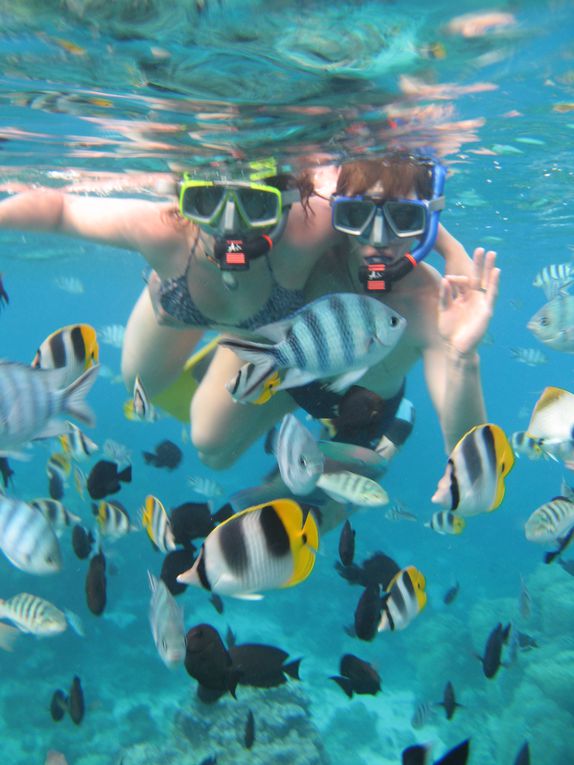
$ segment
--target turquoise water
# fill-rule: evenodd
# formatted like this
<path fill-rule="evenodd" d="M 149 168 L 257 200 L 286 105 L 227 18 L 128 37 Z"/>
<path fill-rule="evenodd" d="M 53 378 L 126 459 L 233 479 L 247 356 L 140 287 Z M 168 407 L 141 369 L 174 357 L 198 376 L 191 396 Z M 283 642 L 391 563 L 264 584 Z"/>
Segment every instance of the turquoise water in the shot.
<path fill-rule="evenodd" d="M 0 1 L 0 187 L 4 194 L 29 184 L 80 185 L 92 193 L 161 196 L 164 175 L 190 165 L 272 154 L 295 170 L 310 162 L 338 160 L 398 147 L 433 146 L 450 169 L 443 223 L 470 250 L 480 245 L 497 249 L 502 270 L 501 292 L 481 361 L 489 418 L 509 433 L 526 428 L 530 411 L 545 385 L 572 388 L 573 357 L 543 347 L 526 329 L 527 321 L 545 300 L 531 282 L 543 265 L 572 261 L 574 97 L 574 11 L 570 2 L 512 2 L 485 9 L 513 15 L 514 22 L 467 38 L 448 24 L 459 14 L 483 11 L 479 2 L 404 3 L 207 0 L 203 3 L 81 0 L 8 3 Z M 182 668 L 169 672 L 159 659 L 149 630 L 147 568 L 158 573 L 162 561 L 141 532 L 105 548 L 115 573 L 108 576 L 108 608 L 100 619 L 89 612 L 84 601 L 85 564 L 72 554 L 67 533 L 63 538 L 64 567 L 56 577 L 33 577 L 0 560 L 0 597 L 31 591 L 81 615 L 87 636 L 71 632 L 44 640 L 22 635 L 13 654 L 0 652 L 2 760 L 13 765 L 43 764 L 50 749 L 65 753 L 69 765 L 199 764 L 212 753 L 219 763 L 347 763 L 357 765 L 399 763 L 402 749 L 415 742 L 433 742 L 435 758 L 470 735 L 472 765 L 511 765 L 525 737 L 530 741 L 533 764 L 574 763 L 570 734 L 573 724 L 574 584 L 562 567 L 542 565 L 542 549 L 525 541 L 522 526 L 533 509 L 559 493 L 563 467 L 552 461 L 530 462 L 522 458 L 508 478 L 505 503 L 495 514 L 475 518 L 461 537 L 437 537 L 420 523 L 384 519 L 384 511 L 361 511 L 354 516 L 359 561 L 379 549 L 426 575 L 429 606 L 404 633 L 379 635 L 371 644 L 350 639 L 342 628 L 351 622 L 359 593 L 334 573 L 338 531 L 324 537 L 312 577 L 294 589 L 270 593 L 260 604 L 227 599 L 219 616 L 199 589 L 182 595 L 186 628 L 207 620 L 224 634 L 229 625 L 241 642 L 260 641 L 282 647 L 294 658 L 302 656 L 301 682 L 266 691 L 241 687 L 237 696 L 204 708 L 195 700 L 195 683 Z M 50 236 L 1 231 L 0 266 L 11 302 L 0 318 L 3 357 L 28 363 L 46 334 L 71 322 L 87 322 L 98 328 L 124 324 L 142 287 L 143 261 L 134 254 Z M 89 395 L 99 421 L 90 435 L 100 446 L 109 437 L 133 450 L 134 481 L 119 494 L 135 519 L 145 493 L 157 494 L 169 508 L 194 498 L 185 479 L 200 474 L 217 480 L 229 494 L 259 482 L 273 465 L 259 443 L 224 474 L 204 469 L 176 423 L 167 419 L 149 426 L 128 422 L 122 413 L 126 390 L 112 378 L 119 374 L 120 350 L 101 342 L 101 361 L 110 370 Z M 423 521 L 431 517 L 430 498 L 446 464 L 439 428 L 418 367 L 408 379 L 408 396 L 417 406 L 416 430 L 382 482 L 393 500 L 400 500 Z M 540 645 L 487 681 L 475 656 L 499 619 L 535 637 Z M 382 675 L 383 693 L 349 700 L 329 679 L 346 651 L 372 662 Z M 55 688 L 67 688 L 74 673 L 81 677 L 88 711 L 81 726 L 51 720 L 48 707 Z M 14 494 L 25 499 L 46 494 L 45 464 L 51 447 L 37 445 L 29 462 L 15 463 Z M 419 701 L 440 701 L 446 681 L 453 682 L 462 707 L 450 722 L 439 707 L 422 730 L 409 723 Z M 184 448 L 184 464 L 171 474 L 146 467 L 140 453 L 167 437 Z M 549 363 L 533 368 L 517 362 L 509 350 L 516 347 L 543 349 Z M 256 744 L 249 752 L 241 744 L 248 708 L 256 716 Z M 532 616 L 526 621 L 518 613 L 521 576 L 532 596 Z M 62 276 L 81 280 L 83 294 L 70 294 L 55 283 Z M 70 487 L 65 499 L 89 523 L 90 511 Z M 457 580 L 462 588 L 452 607 L 443 605 L 442 595 Z"/>

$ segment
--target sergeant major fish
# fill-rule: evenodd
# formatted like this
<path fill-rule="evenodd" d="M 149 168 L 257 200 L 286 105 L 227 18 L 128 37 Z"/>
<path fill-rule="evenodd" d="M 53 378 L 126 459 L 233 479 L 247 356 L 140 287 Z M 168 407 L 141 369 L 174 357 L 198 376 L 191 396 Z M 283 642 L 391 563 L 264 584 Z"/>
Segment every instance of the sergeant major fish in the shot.
<path fill-rule="evenodd" d="M 317 479 L 317 486 L 337 502 L 348 503 L 365 507 L 373 507 L 385 505 L 390 500 L 387 493 L 374 479 L 345 470 L 329 473 L 324 473 Z"/>
<path fill-rule="evenodd" d="M 61 555 L 58 539 L 49 522 L 38 509 L 20 500 L 2 496 L 0 500 L 0 548 L 9 561 L 18 568 L 29 573 L 43 575 L 58 572 L 61 567 Z"/>
<path fill-rule="evenodd" d="M 33 634 L 37 636 L 46 636 L 58 634 L 66 631 L 69 622 L 79 635 L 83 633 L 78 617 L 70 612 L 63 612 L 48 601 L 38 596 L 27 593 L 20 593 L 7 600 L 0 600 L 0 619 L 9 619 L 21 632 Z"/>
<path fill-rule="evenodd" d="M 406 328 L 406 320 L 380 301 L 367 296 L 343 293 L 324 296 L 314 301 L 284 320 L 258 328 L 257 333 L 273 342 L 267 344 L 232 338 L 221 339 L 220 345 L 232 349 L 242 359 L 253 362 L 260 372 L 252 376 L 251 386 L 245 389 L 246 396 L 274 371 L 285 369 L 285 375 L 276 390 L 300 386 L 318 379 L 333 378 L 330 387 L 333 391 L 342 392 L 358 381 L 370 367 L 382 360 L 393 349 Z"/>
<path fill-rule="evenodd" d="M 66 388 L 60 388 L 61 375 L 58 370 L 45 371 L 40 369 L 33 369 L 22 364 L 7 362 L 0 362 L 0 456 L 17 455 L 19 449 L 32 440 L 60 435 L 66 428 L 65 424 L 57 419 L 58 415 L 65 412 L 88 425 L 94 425 L 94 415 L 84 399 L 95 381 L 99 367 L 91 367 Z"/>
<path fill-rule="evenodd" d="M 574 265 L 571 263 L 561 263 L 559 264 L 551 264 L 544 267 L 537 273 L 532 283 L 534 287 L 542 288 L 547 299 L 551 300 L 559 294 L 565 294 L 570 286 L 574 283 Z"/>
<path fill-rule="evenodd" d="M 470 516 L 496 509 L 502 502 L 505 491 L 504 480 L 514 465 L 514 454 L 506 436 L 499 426 L 491 424 L 483 424 L 470 429 L 454 447 L 449 457 L 446 470 L 431 501 L 464 516 Z"/>

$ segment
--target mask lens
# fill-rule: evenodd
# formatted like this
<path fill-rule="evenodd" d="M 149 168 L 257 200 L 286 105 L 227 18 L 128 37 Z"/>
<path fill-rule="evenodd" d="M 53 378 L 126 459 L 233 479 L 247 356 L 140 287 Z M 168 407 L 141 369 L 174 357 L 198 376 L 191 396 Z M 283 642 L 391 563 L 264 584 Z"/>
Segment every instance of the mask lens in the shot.
<path fill-rule="evenodd" d="M 253 225 L 259 225 L 264 224 L 268 225 L 276 223 L 280 216 L 280 198 L 272 192 L 259 189 L 247 188 L 238 188 L 235 192 L 241 211 L 247 222 Z"/>
<path fill-rule="evenodd" d="M 181 207 L 184 215 L 198 221 L 209 223 L 219 211 L 221 205 L 226 192 L 225 188 L 214 186 L 193 186 L 186 189 L 183 194 Z"/>
<path fill-rule="evenodd" d="M 363 200 L 349 200 L 336 201 L 333 210 L 333 224 L 334 228 L 343 232 L 358 235 L 362 233 L 369 223 L 375 208 L 374 203 Z"/>
<path fill-rule="evenodd" d="M 426 208 L 421 204 L 414 202 L 402 201 L 400 202 L 388 201 L 385 204 L 384 209 L 387 220 L 396 236 L 412 236 L 421 234 L 425 231 L 426 223 Z"/>

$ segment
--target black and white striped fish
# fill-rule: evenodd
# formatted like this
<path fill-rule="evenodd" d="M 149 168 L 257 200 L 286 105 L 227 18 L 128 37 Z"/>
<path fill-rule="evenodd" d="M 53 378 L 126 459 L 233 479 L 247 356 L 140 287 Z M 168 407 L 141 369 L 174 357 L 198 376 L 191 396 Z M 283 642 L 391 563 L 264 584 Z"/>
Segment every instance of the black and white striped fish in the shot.
<path fill-rule="evenodd" d="M 533 282 L 534 287 L 542 288 L 547 299 L 550 300 L 555 297 L 560 293 L 565 293 L 574 282 L 574 263 L 561 263 L 559 264 L 551 264 L 541 269 L 536 275 Z"/>
<path fill-rule="evenodd" d="M 0 600 L 0 619 L 6 619 L 10 621 L 22 632 L 42 636 L 48 636 L 63 633 L 67 628 L 69 623 L 79 635 L 83 635 L 83 631 L 79 617 L 71 612 L 63 612 L 50 602 L 38 596 L 27 593 L 20 593 L 7 600 Z"/>
<path fill-rule="evenodd" d="M 464 518 L 456 513 L 449 510 L 441 510 L 434 513 L 431 518 L 430 522 L 424 525 L 434 530 L 437 533 L 443 535 L 447 534 L 452 535 L 456 535 L 461 534 L 465 527 L 466 523 Z"/>
<path fill-rule="evenodd" d="M 152 495 L 148 495 L 144 501 L 144 505 L 141 512 L 141 520 L 143 528 L 145 529 L 153 545 L 160 551 L 164 553 L 168 553 L 176 548 L 173 531 L 169 517 L 163 505 L 159 499 Z"/>
<path fill-rule="evenodd" d="M 50 370 L 34 369 L 25 365 L 11 362 L 0 362 L 0 456 L 8 456 L 18 454 L 18 450 L 32 440 L 61 435 L 66 429 L 65 423 L 59 420 L 58 416 L 65 412 L 88 425 L 93 425 L 95 420 L 93 413 L 84 399 L 95 381 L 99 368 L 96 366 L 89 369 L 66 388 L 60 388 L 62 376 L 59 370 Z"/>
<path fill-rule="evenodd" d="M 87 324 L 75 324 L 66 326 L 49 335 L 41 344 L 32 362 L 32 367 L 46 370 L 57 369 L 64 371 L 60 381 L 61 387 L 66 387 L 79 377 L 88 368 L 99 363 L 99 348 L 95 329 Z"/>
<path fill-rule="evenodd" d="M 77 461 L 81 461 L 86 459 L 98 450 L 99 446 L 83 432 L 78 426 L 67 420 L 68 431 L 59 438 L 62 449 L 73 459 Z"/>
<path fill-rule="evenodd" d="M 279 499 L 253 507 L 238 513 L 217 526 L 207 537 L 192 567 L 177 577 L 178 582 L 202 587 L 218 594 L 251 599 L 261 599 L 260 591 L 293 586 L 305 580 L 313 569 L 319 540 L 317 525 L 311 513 L 305 516 L 299 504 L 290 499 Z"/>
<path fill-rule="evenodd" d="M 539 366 L 548 363 L 548 357 L 541 350 L 533 348 L 517 347 L 509 349 L 513 358 L 517 361 L 531 367 Z"/>
<path fill-rule="evenodd" d="M 425 591 L 426 583 L 424 575 L 413 566 L 409 566 L 397 573 L 390 582 L 387 593 L 383 599 L 381 616 L 377 631 L 396 631 L 405 629 L 422 610 L 426 606 L 427 596 Z"/>
<path fill-rule="evenodd" d="M 45 516 L 52 526 L 57 536 L 60 536 L 66 528 L 81 521 L 80 517 L 70 512 L 60 501 L 50 498 L 39 498 L 28 502 L 32 507 L 36 508 Z"/>
<path fill-rule="evenodd" d="M 374 507 L 388 504 L 389 500 L 388 494 L 382 486 L 373 479 L 347 470 L 321 474 L 315 484 L 337 502 L 348 503 L 365 507 Z"/>
<path fill-rule="evenodd" d="M 574 501 L 562 496 L 557 496 L 537 508 L 529 517 L 525 525 L 526 540 L 543 544 L 558 542 L 562 538 L 574 527 Z"/>
<path fill-rule="evenodd" d="M 29 573 L 42 575 L 55 573 L 61 569 L 61 555 L 58 539 L 49 522 L 38 509 L 20 500 L 2 496 L 0 500 L 0 548 L 9 561 L 18 568 Z"/>
<path fill-rule="evenodd" d="M 393 349 L 406 328 L 406 320 L 385 304 L 369 296 L 341 293 L 321 297 L 282 321 L 259 327 L 256 332 L 273 342 L 268 344 L 227 337 L 220 340 L 220 345 L 235 351 L 239 357 L 255 365 L 259 373 L 252 375 L 251 386 L 244 389 L 244 396 L 249 396 L 274 370 L 285 369 L 285 374 L 277 390 L 300 386 L 318 379 L 334 378 L 329 387 L 336 392 L 345 391 L 362 377 L 368 368 L 382 360 Z"/>
<path fill-rule="evenodd" d="M 138 374 L 136 376 L 134 384 L 133 397 L 124 404 L 124 414 L 128 420 L 152 423 L 158 420 L 158 414 L 149 397 Z"/>
<path fill-rule="evenodd" d="M 132 525 L 128 514 L 124 507 L 118 502 L 110 502 L 103 500 L 97 504 L 93 503 L 93 513 L 96 517 L 98 525 L 101 535 L 114 540 L 139 529 Z"/>

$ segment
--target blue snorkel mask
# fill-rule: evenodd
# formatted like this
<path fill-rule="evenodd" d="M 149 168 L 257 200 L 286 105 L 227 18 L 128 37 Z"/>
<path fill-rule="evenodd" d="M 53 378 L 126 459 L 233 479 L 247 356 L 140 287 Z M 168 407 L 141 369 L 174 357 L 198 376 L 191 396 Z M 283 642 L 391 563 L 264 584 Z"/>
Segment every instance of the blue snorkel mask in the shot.
<path fill-rule="evenodd" d="M 446 170 L 440 163 L 432 162 L 432 196 L 430 200 L 409 199 L 399 200 L 380 200 L 367 196 L 356 196 L 350 197 L 334 195 L 331 199 L 333 227 L 339 231 L 359 238 L 376 249 L 383 249 L 404 239 L 419 239 L 418 244 L 413 250 L 396 259 L 390 260 L 382 254 L 367 257 L 359 270 L 359 277 L 366 291 L 390 291 L 392 283 L 404 277 L 429 254 L 434 245 L 438 231 L 440 213 L 445 205 L 444 189 Z"/>

